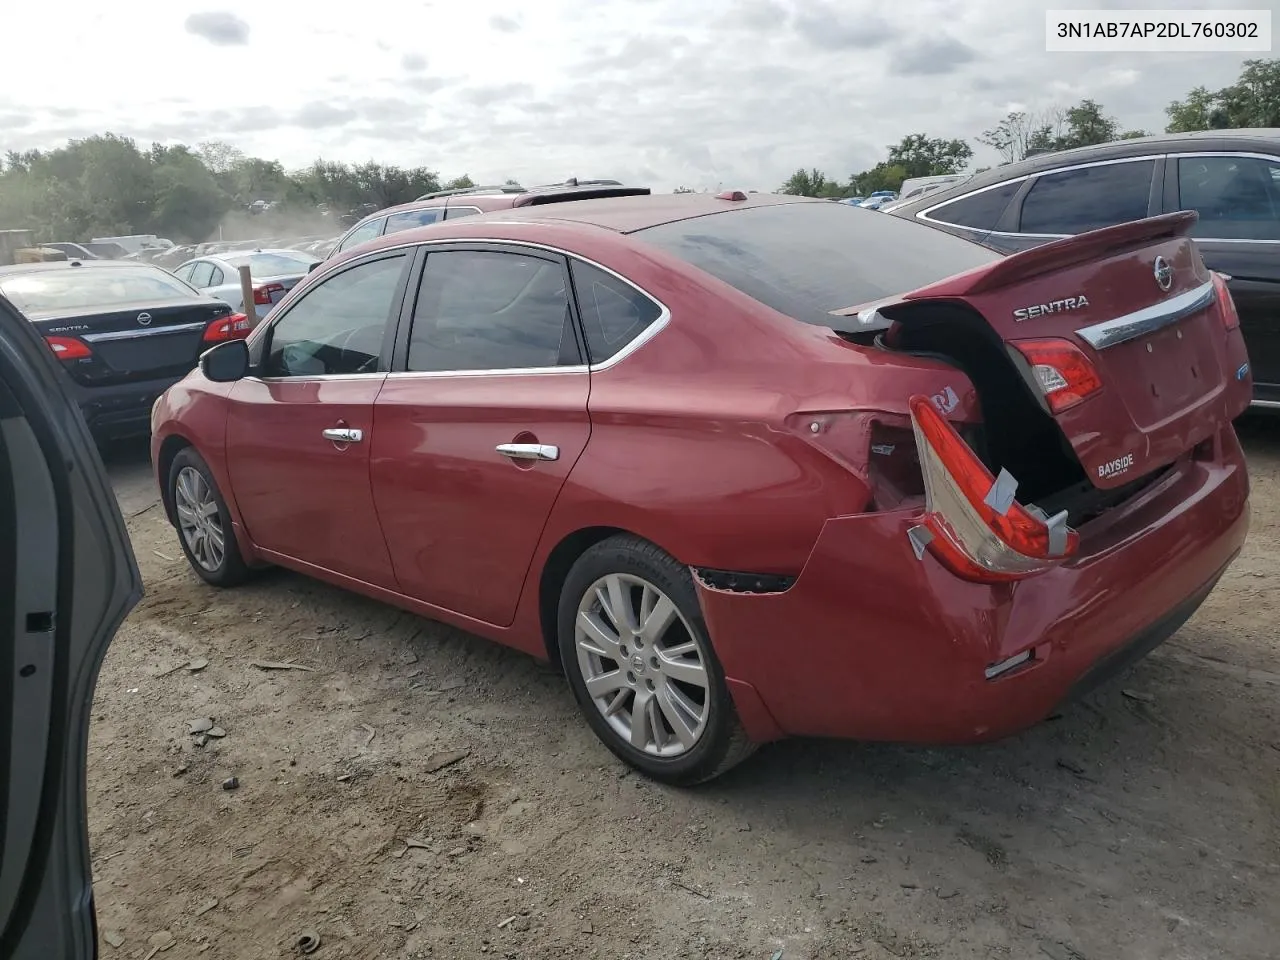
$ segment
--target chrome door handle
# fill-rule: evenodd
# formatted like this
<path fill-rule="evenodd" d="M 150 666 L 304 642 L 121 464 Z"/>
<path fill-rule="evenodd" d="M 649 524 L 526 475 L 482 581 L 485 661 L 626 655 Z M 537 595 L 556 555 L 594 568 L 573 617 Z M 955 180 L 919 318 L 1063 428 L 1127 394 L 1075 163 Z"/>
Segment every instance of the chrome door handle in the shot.
<path fill-rule="evenodd" d="M 352 428 L 330 428 L 322 431 L 322 435 L 326 439 L 336 443 L 352 443 L 361 442 L 363 438 L 363 430 Z"/>
<path fill-rule="evenodd" d="M 558 460 L 559 454 L 559 448 L 553 445 L 539 444 L 506 443 L 496 446 L 497 452 L 506 457 L 519 460 L 530 460 L 553 461 Z"/>

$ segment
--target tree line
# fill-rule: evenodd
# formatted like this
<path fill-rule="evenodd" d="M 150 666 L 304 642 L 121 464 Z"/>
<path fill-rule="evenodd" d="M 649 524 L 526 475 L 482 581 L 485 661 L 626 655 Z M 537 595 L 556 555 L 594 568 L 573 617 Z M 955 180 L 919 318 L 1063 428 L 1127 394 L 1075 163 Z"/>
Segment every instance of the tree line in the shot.
<path fill-rule="evenodd" d="M 151 233 L 184 243 L 214 239 L 223 227 L 245 239 L 286 233 L 341 232 L 341 221 L 434 191 L 475 185 L 466 175 L 446 180 L 428 166 L 403 167 L 371 161 L 355 164 L 318 160 L 302 170 L 288 170 L 278 161 L 249 156 L 225 142 L 207 142 L 195 146 L 154 144 L 145 148 L 128 137 L 107 133 L 74 140 L 54 150 L 8 151 L 0 162 L 0 227 L 33 229 L 37 240 L 82 240 L 97 236 Z M 785 193 L 819 197 L 865 196 L 877 190 L 898 190 L 906 178 L 965 172 L 975 153 L 967 140 L 936 138 L 915 132 L 888 149 L 885 161 L 841 180 L 816 169 L 799 169 L 778 189 Z M 1166 108 L 1168 132 L 1249 127 L 1280 127 L 1280 59 L 1247 61 L 1236 83 L 1214 92 L 1200 85 Z M 973 140 L 995 150 L 1004 162 L 1014 162 L 1037 150 L 1056 150 L 1146 135 L 1146 131 L 1126 129 L 1096 101 L 1086 99 L 1070 108 L 1011 113 Z M 259 199 L 271 203 L 266 214 L 251 218 L 248 207 Z"/>
<path fill-rule="evenodd" d="M 973 149 L 966 140 L 935 138 L 917 132 L 888 148 L 888 157 L 870 169 L 841 180 L 816 169 L 797 169 L 779 189 L 781 193 L 826 198 L 864 197 L 878 190 L 898 191 L 905 179 L 963 173 L 973 158 Z M 1012 112 L 973 140 L 997 151 L 1003 163 L 1015 162 L 1041 151 L 1055 151 L 1151 135 L 1145 130 L 1127 129 L 1115 118 L 1107 115 L 1102 105 L 1088 98 L 1071 107 L 1032 112 Z M 1166 107 L 1167 133 L 1233 128 L 1280 127 L 1280 59 L 1246 61 L 1237 82 L 1214 92 L 1200 85 Z"/>
<path fill-rule="evenodd" d="M 213 238 L 224 223 L 234 223 L 240 233 L 257 229 L 264 235 L 280 232 L 286 222 L 305 233 L 327 229 L 339 232 L 338 222 L 367 211 L 413 200 L 424 193 L 475 185 L 466 175 L 442 182 L 439 172 L 424 166 L 407 168 L 374 162 L 355 164 L 318 160 L 302 170 L 288 171 L 279 161 L 250 157 L 228 143 L 208 142 L 195 146 L 154 144 L 145 149 L 128 137 L 107 133 L 74 140 L 55 150 L 8 151 L 0 162 L 0 229 L 33 229 L 39 241 L 88 239 L 94 236 L 153 234 L 181 242 L 199 242 Z M 249 226 L 250 206 L 260 200 L 269 202 L 268 214 Z"/>

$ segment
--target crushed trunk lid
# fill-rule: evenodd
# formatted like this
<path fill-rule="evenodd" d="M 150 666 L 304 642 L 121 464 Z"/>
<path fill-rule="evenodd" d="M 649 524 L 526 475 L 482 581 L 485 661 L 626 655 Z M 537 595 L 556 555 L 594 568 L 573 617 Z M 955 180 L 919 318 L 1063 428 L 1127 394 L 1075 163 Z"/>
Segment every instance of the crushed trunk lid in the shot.
<path fill-rule="evenodd" d="M 962 302 L 978 312 L 999 337 L 1032 393 L 1057 423 L 1092 483 L 1099 488 L 1118 487 L 1168 464 L 1216 432 L 1248 406 L 1251 389 L 1242 338 L 1232 324 L 1236 316 L 1224 284 L 1207 269 L 1187 232 L 1196 220 L 1195 212 L 1182 212 L 1114 226 L 1033 248 L 887 301 L 839 311 L 872 328 L 893 319 L 894 307 L 927 301 Z"/>

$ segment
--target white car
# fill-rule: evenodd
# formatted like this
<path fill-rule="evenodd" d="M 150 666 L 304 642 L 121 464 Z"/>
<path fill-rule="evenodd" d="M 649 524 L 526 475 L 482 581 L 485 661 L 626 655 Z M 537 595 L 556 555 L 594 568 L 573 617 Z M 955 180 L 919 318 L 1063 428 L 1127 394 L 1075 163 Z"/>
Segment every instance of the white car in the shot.
<path fill-rule="evenodd" d="M 303 251 L 288 249 L 262 249 L 205 256 L 188 261 L 173 271 L 179 278 L 207 294 L 231 305 L 237 312 L 246 313 L 238 269 L 248 264 L 253 284 L 255 312 L 260 319 L 301 279 L 307 275 L 319 259 Z"/>

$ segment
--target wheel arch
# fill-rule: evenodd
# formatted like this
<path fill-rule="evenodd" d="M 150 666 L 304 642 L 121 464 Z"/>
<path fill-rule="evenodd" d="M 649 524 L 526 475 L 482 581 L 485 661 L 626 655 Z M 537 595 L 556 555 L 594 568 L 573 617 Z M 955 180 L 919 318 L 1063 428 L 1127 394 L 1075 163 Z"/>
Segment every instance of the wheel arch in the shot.
<path fill-rule="evenodd" d="M 617 526 L 597 525 L 577 529 L 563 536 L 549 553 L 542 567 L 538 585 L 538 621 L 546 654 L 550 663 L 558 669 L 563 669 L 557 634 L 557 625 L 560 593 L 570 570 L 579 558 L 591 547 L 614 536 L 623 535 L 641 536 L 631 531 Z"/>
<path fill-rule="evenodd" d="M 176 524 L 176 514 L 170 490 L 169 475 L 174 460 L 183 449 L 195 446 L 185 435 L 174 433 L 166 437 L 162 442 L 157 455 L 156 475 L 165 512 L 171 524 Z"/>

